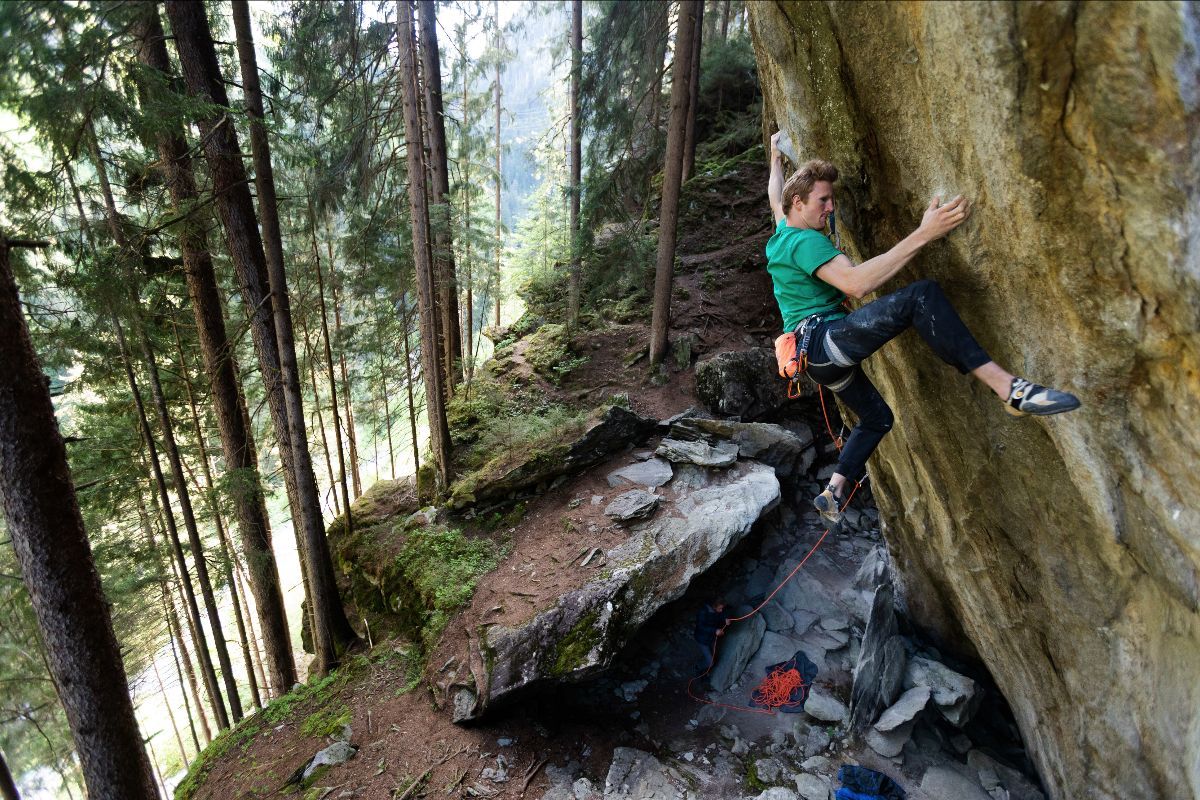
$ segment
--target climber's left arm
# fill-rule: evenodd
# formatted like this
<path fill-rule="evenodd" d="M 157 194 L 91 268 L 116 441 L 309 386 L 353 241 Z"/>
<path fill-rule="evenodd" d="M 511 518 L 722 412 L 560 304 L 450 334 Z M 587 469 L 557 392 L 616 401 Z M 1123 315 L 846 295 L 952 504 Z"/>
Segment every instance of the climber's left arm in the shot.
<path fill-rule="evenodd" d="M 783 167 L 783 156 L 777 147 L 777 140 L 781 133 L 777 132 L 771 138 L 770 174 L 768 186 L 768 195 L 776 226 L 785 216 L 782 203 L 784 182 Z"/>

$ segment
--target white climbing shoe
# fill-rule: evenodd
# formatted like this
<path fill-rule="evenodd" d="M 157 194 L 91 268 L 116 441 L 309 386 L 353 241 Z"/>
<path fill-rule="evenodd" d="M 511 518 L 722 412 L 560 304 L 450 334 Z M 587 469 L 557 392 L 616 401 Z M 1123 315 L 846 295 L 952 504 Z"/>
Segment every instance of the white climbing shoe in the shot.
<path fill-rule="evenodd" d="M 1050 415 L 1073 410 L 1080 406 L 1080 401 L 1074 395 L 1037 384 L 1021 378 L 1013 378 L 1008 399 L 1005 402 L 1004 407 L 1007 412 L 1015 416 L 1034 415 Z"/>

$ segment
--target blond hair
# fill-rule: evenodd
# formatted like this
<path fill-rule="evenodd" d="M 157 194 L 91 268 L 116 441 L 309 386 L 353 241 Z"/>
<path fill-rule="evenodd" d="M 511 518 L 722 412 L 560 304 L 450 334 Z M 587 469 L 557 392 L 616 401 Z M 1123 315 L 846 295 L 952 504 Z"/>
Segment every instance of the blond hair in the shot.
<path fill-rule="evenodd" d="M 801 204 L 806 201 L 815 183 L 819 181 L 835 182 L 838 177 L 838 170 L 832 163 L 819 159 L 812 159 L 801 166 L 784 184 L 782 195 L 782 204 L 785 215 L 790 209 L 794 198 L 798 198 Z"/>

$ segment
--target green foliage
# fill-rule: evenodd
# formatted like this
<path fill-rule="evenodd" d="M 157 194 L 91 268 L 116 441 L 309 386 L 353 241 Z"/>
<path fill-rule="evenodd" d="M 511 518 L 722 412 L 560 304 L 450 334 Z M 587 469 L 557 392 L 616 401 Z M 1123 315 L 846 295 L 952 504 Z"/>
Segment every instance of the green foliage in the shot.
<path fill-rule="evenodd" d="M 558 385 L 569 372 L 586 362 L 587 358 L 574 356 L 571 351 L 571 343 L 564 325 L 556 324 L 548 324 L 542 326 L 528 338 L 524 355 L 526 360 L 537 373 Z"/>
<path fill-rule="evenodd" d="M 405 545 L 395 561 L 423 603 L 422 639 L 428 647 L 432 646 L 454 612 L 467 603 L 473 594 L 479 577 L 495 568 L 503 554 L 502 549 L 488 539 L 468 538 L 460 530 L 430 526 L 408 530 Z"/>
<path fill-rule="evenodd" d="M 318 710 L 305 719 L 301 725 L 301 731 L 304 735 L 319 737 L 331 736 L 339 731 L 350 722 L 352 716 L 351 709 L 344 704 L 338 704 L 336 707 Z"/>

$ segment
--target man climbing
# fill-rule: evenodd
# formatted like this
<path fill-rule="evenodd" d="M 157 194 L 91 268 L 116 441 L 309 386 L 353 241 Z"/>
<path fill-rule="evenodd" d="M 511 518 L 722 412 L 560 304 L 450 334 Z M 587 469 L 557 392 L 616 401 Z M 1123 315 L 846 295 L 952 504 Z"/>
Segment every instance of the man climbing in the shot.
<path fill-rule="evenodd" d="M 828 486 L 814 501 L 815 508 L 831 523 L 841 522 L 845 482 L 862 476 L 867 459 L 893 425 L 893 413 L 859 365 L 883 345 L 912 326 L 941 359 L 964 374 L 970 373 L 992 389 L 1012 415 L 1048 415 L 1076 409 L 1080 403 L 1075 396 L 1016 377 L 995 363 L 972 336 L 936 282 L 924 279 L 849 312 L 842 307 L 847 295 L 860 299 L 890 280 L 925 245 L 947 235 L 965 221 L 971 212 L 970 202 L 959 196 L 942 206 L 940 197 L 933 198 L 916 230 L 887 252 L 856 266 L 822 233 L 834 212 L 833 185 L 839 174 L 831 163 L 811 159 L 785 182 L 778 132 L 773 137 L 768 194 L 777 227 L 766 247 L 767 264 L 786 331 L 795 331 L 797 342 L 808 341 L 807 375 L 833 391 L 860 418 L 846 442 Z"/>

